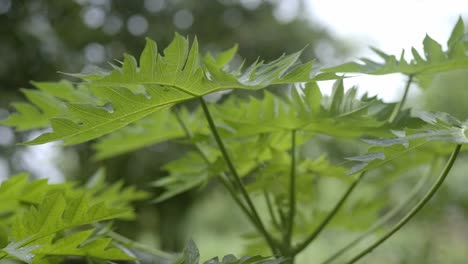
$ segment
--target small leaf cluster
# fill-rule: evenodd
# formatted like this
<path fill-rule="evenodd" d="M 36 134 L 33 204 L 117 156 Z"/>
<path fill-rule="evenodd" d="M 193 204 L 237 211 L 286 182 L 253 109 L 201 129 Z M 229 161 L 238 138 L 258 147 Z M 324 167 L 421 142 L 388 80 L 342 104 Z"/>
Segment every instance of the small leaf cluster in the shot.
<path fill-rule="evenodd" d="M 238 258 L 231 254 L 223 257 L 221 262 L 218 257 L 213 258 L 202 263 L 205 264 L 278 264 L 287 263 L 288 260 L 284 258 L 276 259 L 272 259 L 269 257 L 255 256 Z M 199 258 L 200 256 L 198 248 L 192 240 L 190 240 L 185 247 L 182 253 L 177 259 L 172 262 L 172 264 L 199 264 Z"/>
<path fill-rule="evenodd" d="M 2 202 L 0 209 L 0 258 L 16 259 L 31 264 L 48 264 L 59 263 L 66 257 L 75 256 L 101 260 L 133 260 L 134 256 L 121 245 L 115 242 L 105 229 L 95 225 L 114 220 L 132 220 L 135 216 L 130 202 L 147 198 L 147 193 L 138 191 L 131 187 L 123 187 L 120 182 L 109 186 L 103 181 L 103 171 L 95 176 L 92 185 L 81 187 L 71 183 L 57 184 L 48 184 L 46 179 L 30 180 L 27 174 L 14 175 L 0 185 L 0 198 Z"/>

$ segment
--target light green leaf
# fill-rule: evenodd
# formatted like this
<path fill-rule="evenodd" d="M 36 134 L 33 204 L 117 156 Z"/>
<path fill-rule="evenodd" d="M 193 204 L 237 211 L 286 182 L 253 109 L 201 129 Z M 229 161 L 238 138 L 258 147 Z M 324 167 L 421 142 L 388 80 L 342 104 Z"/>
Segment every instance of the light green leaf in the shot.
<path fill-rule="evenodd" d="M 234 49 L 225 53 L 221 53 L 219 58 L 201 59 L 198 50 L 198 44 L 196 39 L 190 48 L 188 40 L 176 34 L 175 38 L 164 51 L 164 55 L 158 54 L 156 43 L 148 39 L 141 56 L 139 65 L 134 57 L 125 54 L 122 66 L 116 66 L 110 73 L 99 73 L 88 75 L 74 75 L 84 80 L 78 86 L 87 88 L 93 94 L 93 99 L 85 101 L 70 101 L 64 98 L 63 94 L 53 94 L 47 90 L 42 90 L 43 97 L 52 96 L 65 101 L 65 109 L 61 109 L 59 115 L 49 114 L 41 116 L 48 119 L 53 131 L 42 135 L 27 144 L 40 144 L 52 141 L 63 140 L 65 144 L 76 144 L 100 137 L 123 127 L 157 111 L 174 104 L 191 99 L 197 98 L 213 92 L 230 89 L 243 89 L 256 90 L 275 84 L 282 84 L 298 82 L 304 82 L 312 80 L 312 61 L 302 65 L 298 63 L 300 52 L 285 56 L 269 63 L 255 62 L 245 69 L 240 68 L 234 71 L 227 71 L 224 66 L 233 56 Z M 21 114 L 25 120 L 31 120 L 36 113 L 30 109 Z M 19 119 L 9 124 L 20 127 L 24 125 Z M 328 74 L 326 78 L 336 78 Z"/>
<path fill-rule="evenodd" d="M 171 109 L 167 108 L 156 112 L 128 126 L 110 134 L 100 139 L 94 146 L 96 150 L 95 159 L 99 160 L 108 158 L 125 153 L 131 152 L 147 146 L 152 145 L 169 140 L 186 137 L 185 133 Z M 203 118 L 201 111 L 189 112 L 186 108 L 182 108 L 179 112 L 181 118 L 187 127 L 189 127 L 192 133 L 196 134 L 207 129 L 205 122 L 200 122 Z"/>
<path fill-rule="evenodd" d="M 98 98 L 93 97 L 89 90 L 85 87 L 79 85 L 75 88 L 69 81 L 61 81 L 57 82 L 33 82 L 33 85 L 39 90 L 21 89 L 22 92 L 31 103 L 13 103 L 14 107 L 17 111 L 1 122 L 2 124 L 15 127 L 20 131 L 48 127 L 50 118 L 65 116 L 66 110 L 65 102 L 82 103 L 100 103 Z"/>
<path fill-rule="evenodd" d="M 152 184 L 156 187 L 165 188 L 166 190 L 153 201 L 156 203 L 161 202 L 206 183 L 211 177 L 218 176 L 221 171 L 216 171 L 213 169 L 209 159 L 208 161 L 198 153 L 194 152 L 188 152 L 182 157 L 166 164 L 163 169 L 168 171 L 169 175 L 158 180 Z M 210 158 L 212 163 L 214 156 Z"/>
<path fill-rule="evenodd" d="M 171 263 L 172 264 L 199 264 L 199 257 L 200 257 L 198 248 L 192 240 L 189 240 L 184 249 L 180 257 Z"/>
<path fill-rule="evenodd" d="M 432 112 L 420 112 L 416 115 L 426 123 L 417 129 L 408 129 L 405 131 L 394 131 L 397 137 L 391 138 L 365 139 L 365 142 L 372 145 L 367 154 L 349 158 L 348 160 L 358 162 L 351 170 L 348 174 L 354 174 L 369 170 L 380 166 L 390 161 L 401 157 L 408 152 L 422 147 L 427 143 L 431 141 L 446 142 L 457 144 L 468 144 L 467 126 L 468 122 L 461 122 L 455 118 L 446 113 Z"/>
<path fill-rule="evenodd" d="M 99 237 L 89 241 L 89 239 L 95 230 L 87 230 L 85 231 L 80 231 L 57 240 L 51 244 L 44 245 L 32 251 L 36 256 L 34 259 L 34 263 L 41 258 L 53 256 L 85 256 L 111 260 L 135 260 L 123 252 L 119 249 L 110 245 L 111 239 Z"/>
<path fill-rule="evenodd" d="M 36 255 L 31 252 L 34 250 L 40 247 L 41 246 L 36 245 L 30 246 L 20 246 L 25 242 L 23 241 L 13 243 L 13 241 L 4 248 L 1 250 L 16 258 L 29 264 L 33 264 L 32 260 L 35 256 Z"/>
<path fill-rule="evenodd" d="M 363 57 L 359 62 L 350 62 L 334 67 L 323 69 L 322 71 L 330 73 L 342 72 L 343 73 L 361 73 L 375 75 L 379 75 L 396 73 L 400 73 L 411 76 L 414 76 L 421 86 L 426 87 L 430 84 L 436 73 L 466 68 L 468 68 L 468 58 L 467 47 L 463 38 L 466 33 L 464 28 L 464 24 L 461 18 L 460 18 L 454 28 L 448 42 L 448 49 L 443 51 L 440 44 L 427 35 L 423 40 L 423 44 L 425 59 L 413 48 L 411 49 L 414 59 L 409 62 L 404 59 L 404 50 L 399 58 L 385 53 L 377 49 L 372 48 L 375 53 L 384 60 L 381 62 L 377 62 Z"/>
<path fill-rule="evenodd" d="M 369 98 L 365 95 L 359 99 L 356 98 L 356 88 L 349 89 L 345 94 L 341 79 L 336 85 L 331 97 L 323 97 L 316 83 L 308 83 L 304 89 L 294 88 L 289 96 L 283 99 L 266 91 L 262 99 L 251 98 L 247 101 L 233 97 L 220 106 L 214 106 L 213 112 L 231 127 L 238 135 L 247 135 L 284 130 L 298 130 L 303 129 L 309 131 L 344 137 L 355 137 L 360 136 L 364 133 L 386 133 L 384 127 L 387 108 L 393 108 L 393 104 L 386 104 L 374 98 Z"/>

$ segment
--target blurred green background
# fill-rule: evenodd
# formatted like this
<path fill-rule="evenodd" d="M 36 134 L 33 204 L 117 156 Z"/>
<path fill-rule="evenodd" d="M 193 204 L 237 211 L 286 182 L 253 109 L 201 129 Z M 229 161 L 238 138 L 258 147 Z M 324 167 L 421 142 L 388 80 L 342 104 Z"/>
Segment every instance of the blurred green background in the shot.
<path fill-rule="evenodd" d="M 197 36 L 203 50 L 215 52 L 229 48 L 235 43 L 239 44 L 239 54 L 251 62 L 259 57 L 267 60 L 305 48 L 304 58 L 327 58 L 322 63 L 341 61 L 353 52 L 352 44 L 335 38 L 324 25 L 320 25 L 305 10 L 303 1 L 297 1 L 297 10 L 290 15 L 280 12 L 284 1 L 274 0 L 269 1 L 205 0 L 190 1 L 174 0 L 115 1 L 105 0 L 77 0 L 73 1 L 53 0 L 0 0 L 0 119 L 5 118 L 11 110 L 10 102 L 23 99 L 19 88 L 31 88 L 30 81 L 54 81 L 67 77 L 59 72 L 88 72 L 98 67 L 110 68 L 106 62 L 122 58 L 122 52 L 139 55 L 147 36 L 157 41 L 160 47 L 166 46 L 176 32 L 192 37 Z M 247 250 L 242 236 L 252 229 L 225 192 L 214 182 L 201 189 L 192 191 L 160 204 L 144 203 L 137 205 L 139 217 L 136 223 L 117 223 L 118 232 L 167 251 L 176 252 L 181 250 L 188 239 L 193 238 L 200 248 L 202 259 L 232 253 L 240 255 Z M 0 180 L 17 172 L 26 170 L 36 177 L 49 177 L 53 181 L 72 180 L 84 183 L 99 166 L 106 167 L 109 181 L 121 180 L 157 194 L 158 190 L 149 188 L 147 183 L 165 175 L 160 166 L 185 152 L 188 147 L 170 143 L 160 144 L 98 163 L 91 160 L 93 151 L 88 144 L 63 149 L 57 144 L 33 147 L 18 146 L 14 144 L 34 136 L 35 132 L 15 133 L 9 128 L 0 126 Z M 442 190 L 424 211 L 397 235 L 361 263 L 468 263 L 468 219 L 467 166 L 462 163 L 467 158 L 463 156 Z M 418 108 L 448 112 L 463 120 L 468 117 L 467 71 L 442 73 L 426 91 L 411 98 L 411 103 Z M 338 234 L 330 233 L 300 256 L 297 263 L 313 263 L 324 258 L 339 245 L 352 238 L 355 233 L 342 232 Z M 414 182 L 410 180 L 391 185 L 387 195 L 391 204 L 398 204 L 402 191 Z M 342 154 L 345 144 L 322 142 L 323 148 L 332 153 Z M 336 193 L 341 190 L 333 184 L 327 184 L 325 192 Z M 422 168 L 412 173 L 417 176 L 426 168 Z M 152 263 L 148 255 L 148 263 Z"/>

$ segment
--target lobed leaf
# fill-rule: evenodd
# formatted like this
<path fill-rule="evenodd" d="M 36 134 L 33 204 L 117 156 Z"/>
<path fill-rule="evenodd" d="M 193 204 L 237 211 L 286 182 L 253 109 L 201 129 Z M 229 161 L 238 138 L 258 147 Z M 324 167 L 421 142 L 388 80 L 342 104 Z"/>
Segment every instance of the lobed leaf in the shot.
<path fill-rule="evenodd" d="M 118 155 L 134 151 L 147 146 L 152 145 L 169 140 L 184 138 L 185 133 L 173 112 L 168 107 L 141 119 L 130 125 L 112 133 L 98 140 L 94 145 L 96 153 L 94 158 L 98 160 L 109 158 Z M 200 111 L 190 112 L 183 107 L 179 112 L 180 117 L 184 122 L 186 126 L 190 128 L 191 132 L 196 134 L 207 129 L 204 122 L 200 122 L 203 118 Z"/>
<path fill-rule="evenodd" d="M 422 147 L 427 143 L 432 141 L 453 143 L 454 144 L 468 144 L 467 126 L 468 122 L 462 122 L 446 113 L 432 112 L 419 112 L 416 116 L 426 123 L 418 129 L 408 129 L 405 131 L 395 131 L 396 137 L 392 138 L 374 139 L 366 139 L 365 142 L 372 145 L 367 154 L 349 158 L 347 159 L 358 163 L 352 168 L 348 174 L 353 174 L 363 172 L 379 166 L 392 160 L 399 158 L 408 152 Z"/>
<path fill-rule="evenodd" d="M 361 73 L 375 75 L 379 75 L 397 73 L 401 73 L 406 75 L 413 76 L 417 79 L 422 87 L 427 87 L 434 77 L 436 73 L 460 69 L 468 67 L 468 57 L 466 41 L 462 38 L 466 34 L 463 21 L 460 17 L 455 26 L 447 43 L 448 49 L 443 51 L 441 45 L 430 37 L 426 35 L 423 41 L 424 56 L 418 53 L 416 49 L 412 47 L 411 52 L 413 56 L 413 60 L 409 61 L 405 60 L 403 50 L 399 58 L 393 55 L 389 55 L 375 48 L 371 48 L 384 62 L 378 62 L 365 58 L 360 59 L 360 62 L 350 62 L 330 68 L 322 69 L 322 71 L 329 73 L 334 73 L 338 72 L 345 73 Z"/>
<path fill-rule="evenodd" d="M 196 38 L 190 48 L 188 40 L 177 34 L 174 39 L 162 54 L 158 54 L 156 43 L 148 39 L 139 61 L 129 55 L 125 55 L 121 66 L 114 65 L 114 70 L 106 73 L 99 72 L 91 75 L 73 75 L 84 80 L 77 86 L 84 87 L 92 93 L 92 99 L 82 100 L 71 100 L 62 93 L 58 94 L 45 89 L 41 91 L 41 96 L 53 100 L 61 99 L 62 103 L 53 102 L 54 106 L 62 105 L 65 109 L 52 109 L 44 114 L 28 109 L 20 112 L 22 119 L 16 118 L 14 114 L 6 123 L 24 129 L 30 128 L 24 123 L 41 115 L 41 126 L 46 125 L 46 119 L 54 131 L 42 135 L 27 144 L 40 144 L 52 141 L 63 140 L 65 144 L 76 144 L 94 139 L 119 129 L 142 118 L 171 105 L 219 91 L 230 89 L 244 89 L 255 90 L 264 88 L 270 85 L 312 81 L 312 62 L 301 64 L 297 63 L 301 52 L 281 57 L 271 62 L 256 61 L 244 70 L 242 66 L 237 69 L 230 71 L 224 66 L 232 59 L 235 49 L 221 54 L 216 59 L 209 56 L 201 58 L 198 49 L 198 43 Z M 322 78 L 337 78 L 333 74 L 319 77 Z M 34 99 L 33 104 L 41 108 L 42 104 Z M 72 93 L 77 93 L 77 89 L 71 89 Z M 35 107 L 28 104 L 28 108 Z"/>
<path fill-rule="evenodd" d="M 223 257 L 221 262 L 218 257 L 213 258 L 202 263 L 205 264 L 279 264 L 286 263 L 287 259 L 283 258 L 273 259 L 269 257 L 255 256 L 246 256 L 238 259 L 235 255 L 230 254 Z M 190 240 L 185 247 L 182 253 L 179 258 L 172 262 L 171 264 L 199 264 L 199 258 L 200 256 L 198 248 L 192 240 Z"/>
<path fill-rule="evenodd" d="M 322 133 L 335 136 L 350 137 L 360 136 L 364 133 L 377 132 L 382 132 L 387 129 L 379 129 L 385 125 L 385 120 L 382 116 L 383 112 L 388 112 L 388 108 L 393 108 L 393 104 L 386 104 L 374 98 L 369 98 L 365 95 L 360 99 L 356 99 L 356 88 L 351 88 L 345 94 L 342 80 L 338 80 L 334 88 L 331 97 L 323 97 L 316 83 L 307 83 L 304 89 L 297 88 L 292 90 L 290 95 L 285 99 L 267 92 L 262 99 L 250 98 L 249 102 L 233 97 L 222 105 L 214 107 L 214 112 L 235 130 L 238 135 L 245 135 L 284 130 L 304 130 Z"/>
<path fill-rule="evenodd" d="M 105 185 L 98 176 L 103 177 L 103 170 L 95 177 L 94 183 L 85 188 L 74 186 L 70 184 L 47 184 L 47 180 L 40 180 L 28 181 L 28 175 L 22 174 L 10 178 L 2 183 L 0 187 L 0 198 L 7 198 L 3 201 L 9 202 L 10 206 L 2 206 L 0 212 L 0 258 L 6 257 L 20 260 L 27 263 L 36 264 L 46 264 L 58 263 L 66 256 L 82 256 L 113 260 L 134 260 L 131 256 L 110 244 L 112 240 L 105 234 L 94 232 L 94 228 L 86 231 L 77 231 L 75 230 L 94 223 L 121 218 L 126 219 L 133 217 L 133 210 L 128 203 L 148 197 L 146 193 L 137 191 L 133 188 L 123 188 L 121 184 Z"/>

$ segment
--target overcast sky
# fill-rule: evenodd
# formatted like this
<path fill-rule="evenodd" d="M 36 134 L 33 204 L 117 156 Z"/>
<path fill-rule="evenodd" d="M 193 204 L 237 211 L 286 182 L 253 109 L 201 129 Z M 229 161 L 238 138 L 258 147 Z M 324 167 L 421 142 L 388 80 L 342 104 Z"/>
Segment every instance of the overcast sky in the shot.
<path fill-rule="evenodd" d="M 353 53 L 354 57 L 367 57 L 376 58 L 366 46 L 372 45 L 390 54 L 400 54 L 403 47 L 406 51 L 406 59 L 412 59 L 409 49 L 414 46 L 418 51 L 422 50 L 422 41 L 426 33 L 446 48 L 446 42 L 459 15 L 468 23 L 468 0 L 394 0 L 390 1 L 366 0 L 355 0 L 351 1 L 341 0 L 309 0 L 308 9 L 314 19 L 322 23 L 338 37 L 351 41 L 360 49 Z M 393 76 L 361 77 L 345 81 L 348 86 L 355 84 L 372 94 L 378 94 L 386 100 L 395 100 L 399 98 L 399 93 L 402 89 L 402 77 L 398 75 Z"/>

